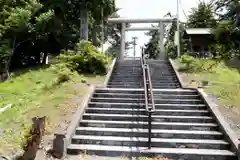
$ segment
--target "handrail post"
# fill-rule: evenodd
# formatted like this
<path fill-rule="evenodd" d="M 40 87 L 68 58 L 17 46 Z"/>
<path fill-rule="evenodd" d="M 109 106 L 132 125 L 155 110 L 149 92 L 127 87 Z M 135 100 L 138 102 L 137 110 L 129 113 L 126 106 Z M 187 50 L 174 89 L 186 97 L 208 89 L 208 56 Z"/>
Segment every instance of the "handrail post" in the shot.
<path fill-rule="evenodd" d="M 151 139 L 152 133 L 151 135 L 152 130 L 151 132 L 152 128 L 152 122 L 151 124 L 152 118 L 152 112 L 150 112 L 152 111 L 148 112 L 148 149 L 151 149 Z"/>

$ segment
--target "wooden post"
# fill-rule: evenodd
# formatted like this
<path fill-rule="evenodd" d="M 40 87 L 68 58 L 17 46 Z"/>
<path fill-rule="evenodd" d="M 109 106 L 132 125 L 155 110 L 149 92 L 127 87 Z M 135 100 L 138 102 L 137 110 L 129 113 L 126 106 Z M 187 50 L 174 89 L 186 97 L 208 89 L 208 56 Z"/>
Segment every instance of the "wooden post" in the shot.
<path fill-rule="evenodd" d="M 29 133 L 29 137 L 25 137 L 27 138 L 27 141 L 24 147 L 24 151 L 25 151 L 22 157 L 22 160 L 34 160 L 36 156 L 37 152 L 39 148 L 40 143 L 41 145 L 42 137 L 44 136 L 45 128 L 45 124 L 46 118 L 45 116 L 40 118 L 38 117 L 36 117 L 32 118 L 33 123 Z"/>

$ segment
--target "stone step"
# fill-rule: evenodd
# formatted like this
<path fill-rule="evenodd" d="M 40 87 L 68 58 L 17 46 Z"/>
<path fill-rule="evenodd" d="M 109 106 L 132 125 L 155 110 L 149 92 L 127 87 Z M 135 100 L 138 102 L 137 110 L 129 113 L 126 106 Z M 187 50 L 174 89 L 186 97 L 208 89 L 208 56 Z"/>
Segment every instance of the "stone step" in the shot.
<path fill-rule="evenodd" d="M 120 75 L 111 75 L 111 78 L 117 78 L 121 79 L 119 78 L 129 79 L 133 79 L 136 78 L 134 79 L 139 78 L 143 78 L 143 75 L 141 74 L 134 74 L 136 75 L 128 74 L 124 75 L 118 74 Z"/>
<path fill-rule="evenodd" d="M 150 149 L 148 149 L 145 147 L 134 147 L 122 146 L 100 145 L 91 145 L 83 144 L 79 145 L 77 144 L 73 144 L 68 147 L 68 153 L 79 153 L 80 151 L 90 155 L 99 155 L 112 157 L 121 156 L 129 157 L 129 156 L 133 157 L 140 156 L 145 156 L 162 155 L 168 159 L 171 160 L 181 159 L 182 160 L 237 160 L 236 155 L 236 154 L 228 150 L 203 149 L 198 149 L 176 148 L 158 148 L 154 147 Z"/>
<path fill-rule="evenodd" d="M 95 93 L 94 92 L 93 97 L 101 97 L 108 98 L 108 97 L 112 98 L 116 97 L 117 98 L 144 98 L 144 94 L 132 94 L 124 93 L 126 94 L 116 93 Z M 184 95 L 180 94 L 176 95 L 170 94 L 162 94 L 154 93 L 154 98 L 158 99 L 160 98 L 164 98 L 181 99 L 198 99 L 201 97 L 198 95 Z"/>
<path fill-rule="evenodd" d="M 171 89 L 175 89 L 180 88 L 182 87 L 178 85 L 172 86 L 168 86 L 166 87 L 164 86 L 152 85 L 152 88 L 157 89 L 167 89 L 165 88 Z"/>
<path fill-rule="evenodd" d="M 139 109 L 132 109 L 114 108 L 88 108 L 87 110 L 86 108 L 86 113 L 91 113 L 112 114 L 116 114 L 114 113 L 120 114 L 141 115 L 145 115 L 147 114 L 145 108 Z M 181 116 L 208 116 L 211 114 L 206 110 L 178 110 L 156 109 L 154 113 L 152 114 L 157 115 L 164 115 Z"/>
<path fill-rule="evenodd" d="M 112 89 L 108 88 L 100 88 L 102 89 L 97 89 L 96 88 L 95 93 L 117 93 L 121 94 L 121 93 L 125 94 L 126 93 L 133 94 L 144 93 L 144 90 L 143 89 L 135 90 L 137 89 L 133 89 L 127 88 L 129 89 L 123 88 L 116 88 L 118 89 L 110 88 Z"/>
<path fill-rule="evenodd" d="M 127 88 L 143 88 L 143 85 L 135 84 L 130 84 L 126 83 L 124 84 L 114 85 L 108 84 L 107 87 L 110 88 L 124 88 L 122 87 Z"/>
<path fill-rule="evenodd" d="M 186 94 L 189 95 L 198 95 L 198 92 L 194 89 L 163 89 L 157 90 L 153 89 L 153 93 L 156 94 L 165 94 L 182 95 L 180 94 L 184 95 Z M 124 93 L 137 94 L 141 93 L 144 94 L 144 90 L 142 89 L 131 89 L 119 88 L 115 89 L 103 88 L 97 88 L 95 91 L 95 93 Z"/>
<path fill-rule="evenodd" d="M 214 131 L 206 131 L 190 130 L 192 131 L 186 130 L 170 130 L 156 129 L 152 129 L 151 136 L 153 138 L 172 138 L 179 139 L 177 138 L 184 139 L 204 139 L 215 140 L 219 140 L 223 139 L 224 135 L 220 132 Z M 132 128 L 133 129 L 123 128 L 109 128 L 89 127 L 78 127 L 77 126 L 75 135 L 89 135 L 108 136 L 116 136 L 120 137 L 124 136 L 137 137 L 148 137 L 148 129 Z"/>
<path fill-rule="evenodd" d="M 142 76 L 136 77 L 118 77 L 114 76 L 116 77 L 111 77 L 109 81 L 112 82 L 114 81 L 119 82 L 143 82 L 143 77 Z"/>
<path fill-rule="evenodd" d="M 130 83 L 130 84 L 126 82 L 127 83 L 121 84 L 108 84 L 107 86 L 110 88 L 115 88 L 113 87 L 118 88 L 132 88 L 130 87 L 135 88 L 143 88 L 144 85 L 142 83 L 142 85 L 137 83 L 135 84 Z"/>
<path fill-rule="evenodd" d="M 154 122 L 156 121 L 152 122 L 152 128 L 155 129 L 166 129 L 185 130 L 193 130 L 212 131 L 217 131 L 218 129 L 219 128 L 217 124 L 213 123 L 190 123 L 172 122 Z M 147 129 L 148 127 L 148 122 L 144 121 L 110 121 L 92 120 L 82 120 L 80 124 L 80 126 L 86 127 L 90 127 L 109 128 L 140 128 Z"/>
<path fill-rule="evenodd" d="M 111 79 L 108 83 L 108 85 L 118 85 L 127 84 L 131 84 L 135 85 L 133 84 L 142 85 L 144 84 L 143 80 L 141 81 L 134 81 L 136 82 L 132 81 L 128 82 L 130 81 L 119 81 L 115 82 L 117 81 L 111 81 Z M 152 85 L 161 86 L 173 86 L 180 85 L 176 82 L 153 82 Z"/>
<path fill-rule="evenodd" d="M 143 71 L 142 66 L 129 66 L 131 65 L 127 66 L 120 65 L 116 66 L 115 67 L 113 71 L 116 72 L 120 71 L 118 72 L 130 71 L 128 72 L 135 71 L 133 72 L 137 71 L 140 71 L 141 73 L 142 69 Z"/>
<path fill-rule="evenodd" d="M 219 140 L 191 139 L 178 139 L 158 138 L 152 138 L 151 141 L 151 146 L 154 147 L 158 147 L 163 146 L 167 148 L 188 148 L 203 149 L 207 149 L 226 150 L 230 148 L 230 147 L 229 143 L 223 140 Z M 134 146 L 143 147 L 148 147 L 148 138 L 142 137 L 124 137 L 104 136 L 96 136 L 78 135 L 74 135 L 72 138 L 72 144 L 85 144 L 104 145 L 119 146 L 123 146 L 136 147 Z"/>
<path fill-rule="evenodd" d="M 135 104 L 131 103 L 108 103 L 94 102 L 90 102 L 88 105 L 89 108 L 93 107 L 110 108 L 128 108 L 133 109 L 144 108 L 145 106 L 145 104 L 143 103 L 139 103 Z M 155 104 L 155 108 L 158 109 L 163 109 L 180 110 L 178 109 L 185 110 L 191 110 L 196 109 L 194 110 L 201 109 L 199 110 L 207 109 L 207 106 L 203 104 L 194 104 L 196 105 L 190 104 Z"/>
<path fill-rule="evenodd" d="M 130 76 L 111 76 L 110 81 L 114 81 L 118 82 L 125 81 L 140 82 L 143 81 L 143 76 L 135 77 L 128 75 Z M 167 81 L 172 82 L 177 82 L 178 84 L 178 79 L 175 77 L 166 77 L 168 78 L 160 77 L 162 78 L 158 78 L 156 79 L 152 78 L 152 83 L 159 82 L 169 82 Z"/>
<path fill-rule="evenodd" d="M 148 121 L 148 116 L 144 115 L 137 115 L 119 114 L 104 114 L 90 113 L 86 113 L 83 115 L 83 119 L 88 120 L 102 120 L 121 121 Z M 155 122 L 182 122 L 201 123 L 215 123 L 215 121 L 212 117 L 206 116 L 178 116 L 160 115 L 152 115 L 152 121 Z"/>
<path fill-rule="evenodd" d="M 164 80 L 160 80 L 159 82 L 159 80 L 155 81 L 152 80 L 152 84 L 157 83 L 178 83 L 178 80 L 177 79 L 174 79 L 170 80 L 166 80 L 168 81 Z M 135 82 L 139 83 L 143 83 L 143 77 L 142 80 L 140 79 L 137 81 L 130 81 L 129 79 L 128 83 L 137 83 Z M 117 79 L 113 81 L 112 79 L 110 80 L 116 83 L 124 83 L 125 81 L 124 82 L 121 80 L 117 80 Z"/>
<path fill-rule="evenodd" d="M 135 84 L 137 85 L 129 84 L 125 84 L 127 85 L 121 84 L 123 85 L 109 85 L 106 87 L 111 88 L 124 88 L 122 87 L 127 88 L 142 88 L 145 86 L 143 85 L 139 85 Z M 152 85 L 152 88 L 155 89 L 176 89 L 181 87 L 177 85 L 173 86 L 164 86 Z"/>
<path fill-rule="evenodd" d="M 99 102 L 120 103 L 145 103 L 145 99 L 141 99 L 127 98 L 91 98 L 91 102 Z M 156 105 L 157 104 L 202 104 L 203 102 L 202 100 L 196 99 L 154 99 Z"/>

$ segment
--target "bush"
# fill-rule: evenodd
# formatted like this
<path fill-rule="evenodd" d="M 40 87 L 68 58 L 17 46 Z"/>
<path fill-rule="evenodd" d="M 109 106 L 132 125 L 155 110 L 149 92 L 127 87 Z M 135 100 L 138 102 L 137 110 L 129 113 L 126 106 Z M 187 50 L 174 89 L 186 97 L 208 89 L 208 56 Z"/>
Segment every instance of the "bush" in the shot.
<path fill-rule="evenodd" d="M 186 65 L 186 69 L 190 70 L 191 68 L 191 64 L 193 63 L 194 59 L 192 56 L 186 55 L 181 56 L 181 60 L 180 58 L 181 63 L 182 63 Z"/>
<path fill-rule="evenodd" d="M 184 64 L 184 67 L 182 67 L 181 66 L 180 71 L 193 72 L 212 72 L 217 66 L 218 64 L 219 66 L 219 62 L 218 60 L 210 59 L 195 59 L 194 57 L 186 55 L 182 55 L 184 56 L 181 56 L 180 62 Z"/>
<path fill-rule="evenodd" d="M 74 49 L 74 50 L 63 51 L 61 55 L 58 57 L 58 61 L 60 61 L 60 63 L 65 63 L 67 67 L 68 67 L 72 70 L 75 70 L 82 73 L 105 74 L 107 70 L 106 64 L 107 66 L 108 62 L 108 57 L 102 53 L 98 51 L 96 47 L 91 44 L 90 42 L 86 41 L 80 41 L 82 42 L 78 43 Z"/>

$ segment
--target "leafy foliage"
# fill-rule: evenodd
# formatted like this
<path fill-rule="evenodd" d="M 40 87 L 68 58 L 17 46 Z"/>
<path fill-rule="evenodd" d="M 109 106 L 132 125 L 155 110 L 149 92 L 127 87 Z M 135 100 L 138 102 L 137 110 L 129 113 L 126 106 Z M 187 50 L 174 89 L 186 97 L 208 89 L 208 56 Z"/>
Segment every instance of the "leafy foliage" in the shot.
<path fill-rule="evenodd" d="M 165 50 L 168 57 L 173 58 L 177 58 L 177 47 L 174 42 L 175 33 L 177 30 L 177 24 L 175 20 L 173 23 L 172 21 L 172 24 L 168 33 L 168 38 L 165 44 Z M 180 24 L 180 53 L 181 55 L 185 53 L 186 53 L 186 52 L 188 48 L 188 40 L 187 40 L 183 38 L 184 34 L 185 26 L 182 24 Z"/>
<path fill-rule="evenodd" d="M 100 24 L 102 18 L 104 19 L 104 23 L 106 23 L 106 18 L 116 11 L 114 0 L 90 0 L 86 2 L 85 0 L 70 0 L 66 1 L 54 0 L 16 0 L 14 1 L 4 0 L 0 2 L 0 65 L 2 70 L 0 72 L 8 72 L 9 68 L 11 70 L 45 63 L 46 58 L 49 53 L 54 54 L 59 54 L 61 49 L 68 49 L 74 47 L 79 40 L 80 17 L 79 16 L 81 11 L 85 9 L 88 11 L 90 26 L 90 35 L 93 37 L 100 36 L 100 30 L 93 31 L 93 29 Z M 103 7 L 103 18 L 101 13 Z"/>
<path fill-rule="evenodd" d="M 218 14 L 219 18 L 219 23 L 214 29 L 214 33 L 217 43 L 221 45 L 220 51 L 222 51 L 221 57 L 225 59 L 230 59 L 236 57 L 240 57 L 239 49 L 240 43 L 240 37 L 239 39 L 240 33 L 240 2 L 236 0 L 217 0 L 219 1 L 214 1 L 215 3 L 215 9 Z"/>
<path fill-rule="evenodd" d="M 160 38 L 159 31 L 157 30 L 154 30 L 147 32 L 146 35 L 151 36 L 150 41 L 146 44 L 145 45 L 145 53 L 143 54 L 147 54 L 150 59 L 156 59 L 158 56 L 160 44 L 159 43 Z"/>
<path fill-rule="evenodd" d="M 180 67 L 180 71 L 190 72 L 194 73 L 205 72 L 212 72 L 214 68 L 218 65 L 219 65 L 219 61 L 215 60 L 204 60 L 206 61 L 199 59 L 193 58 L 193 57 L 188 55 L 185 55 L 181 56 L 180 62 L 185 65 L 181 68 Z"/>
<path fill-rule="evenodd" d="M 69 50 L 62 53 L 58 58 L 61 63 L 65 63 L 71 70 L 75 70 L 82 73 L 87 73 L 102 74 L 106 73 L 106 66 L 108 63 L 108 57 L 103 54 L 97 50 L 97 48 L 87 41 L 82 41 L 76 45 L 74 50 Z"/>
<path fill-rule="evenodd" d="M 191 9 L 190 15 L 188 17 L 188 24 L 187 22 L 188 27 L 193 28 L 210 28 L 216 25 L 216 21 L 214 17 L 213 3 L 207 3 L 201 0 L 197 7 Z"/>

